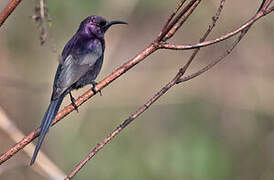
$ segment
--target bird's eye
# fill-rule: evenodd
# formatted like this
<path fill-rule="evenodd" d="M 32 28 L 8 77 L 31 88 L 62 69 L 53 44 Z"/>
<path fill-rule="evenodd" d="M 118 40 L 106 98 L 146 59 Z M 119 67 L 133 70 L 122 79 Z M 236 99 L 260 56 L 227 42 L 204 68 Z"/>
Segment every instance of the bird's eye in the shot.
<path fill-rule="evenodd" d="M 106 21 L 101 21 L 99 24 L 101 27 L 106 25 Z"/>

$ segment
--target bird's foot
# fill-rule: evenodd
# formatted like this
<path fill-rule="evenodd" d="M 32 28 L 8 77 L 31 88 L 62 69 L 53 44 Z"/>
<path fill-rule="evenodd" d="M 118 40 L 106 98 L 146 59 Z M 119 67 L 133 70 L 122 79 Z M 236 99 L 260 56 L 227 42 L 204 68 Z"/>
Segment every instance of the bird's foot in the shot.
<path fill-rule="evenodd" d="M 101 97 L 102 95 L 102 94 L 101 90 L 96 91 L 95 87 L 98 83 L 94 81 L 91 82 L 92 86 L 91 89 L 95 95 L 98 91 L 100 94 Z"/>
<path fill-rule="evenodd" d="M 77 112 L 78 114 L 79 110 L 78 112 L 78 107 L 75 102 L 77 101 L 75 99 L 72 95 L 70 91 L 69 95 L 70 95 L 71 102 L 74 108 Z"/>

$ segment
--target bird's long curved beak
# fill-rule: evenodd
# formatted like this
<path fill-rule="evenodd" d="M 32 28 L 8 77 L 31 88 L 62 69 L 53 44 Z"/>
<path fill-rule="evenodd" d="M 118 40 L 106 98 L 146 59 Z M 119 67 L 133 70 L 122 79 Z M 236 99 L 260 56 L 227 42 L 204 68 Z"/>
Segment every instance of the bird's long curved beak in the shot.
<path fill-rule="evenodd" d="M 117 24 L 129 24 L 127 22 L 119 21 L 109 21 L 111 22 L 106 22 L 108 23 L 104 26 L 104 30 L 105 32 L 108 28 L 109 29 L 110 26 Z"/>

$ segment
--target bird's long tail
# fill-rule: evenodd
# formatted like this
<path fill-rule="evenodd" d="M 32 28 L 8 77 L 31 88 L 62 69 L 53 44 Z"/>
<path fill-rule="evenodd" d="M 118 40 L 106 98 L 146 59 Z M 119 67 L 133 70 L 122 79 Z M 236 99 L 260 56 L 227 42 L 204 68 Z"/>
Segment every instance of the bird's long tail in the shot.
<path fill-rule="evenodd" d="M 49 105 L 47 111 L 46 111 L 41 124 L 40 129 L 40 136 L 39 136 L 37 144 L 32 157 L 30 164 L 31 165 L 34 163 L 40 148 L 45 137 L 45 136 L 49 129 L 52 124 L 53 121 L 58 111 L 63 100 L 64 96 L 60 96 L 57 100 L 52 100 Z"/>

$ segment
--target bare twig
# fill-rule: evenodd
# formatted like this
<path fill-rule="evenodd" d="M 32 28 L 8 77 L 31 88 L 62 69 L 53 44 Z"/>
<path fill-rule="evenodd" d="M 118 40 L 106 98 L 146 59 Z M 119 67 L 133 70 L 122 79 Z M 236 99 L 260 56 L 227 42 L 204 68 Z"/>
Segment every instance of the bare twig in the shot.
<path fill-rule="evenodd" d="M 204 73 L 215 66 L 217 64 L 223 60 L 224 60 L 226 56 L 230 54 L 232 51 L 238 44 L 248 31 L 249 28 L 247 28 L 247 30 L 241 32 L 241 33 L 237 39 L 228 50 L 226 50 L 224 54 L 217 59 L 206 66 L 200 70 L 190 75 L 186 76 L 180 78 L 177 82 L 178 83 L 184 82 L 192 79 Z"/>
<path fill-rule="evenodd" d="M 265 1 L 267 0 L 262 0 L 262 2 L 257 12 L 261 11 L 262 8 L 263 10 L 265 3 Z"/>
<path fill-rule="evenodd" d="M 188 10 L 184 13 L 183 14 L 182 18 L 181 16 L 177 23 L 175 24 L 174 24 L 167 34 L 165 36 L 163 39 L 164 42 L 172 37 L 176 32 L 184 23 L 197 7 L 201 1 L 202 0 L 198 0 L 194 2 Z"/>
<path fill-rule="evenodd" d="M 265 14 L 267 14 L 273 11 L 274 11 L 274 6 L 273 6 L 269 8 L 264 11 Z"/>
<path fill-rule="evenodd" d="M 262 3 L 263 4 L 260 8 L 260 10 L 267 10 L 270 5 L 271 4 L 273 0 L 263 0 Z"/>
<path fill-rule="evenodd" d="M 162 36 L 163 31 L 164 32 L 167 32 L 168 30 L 167 31 L 168 26 L 173 18 L 178 12 L 183 5 L 186 1 L 187 0 L 181 0 L 178 5 L 171 14 L 163 27 L 161 32 L 158 36 L 158 37 Z"/>
<path fill-rule="evenodd" d="M 248 26 L 244 29 L 242 30 L 240 35 L 239 36 L 234 42 L 229 49 L 225 51 L 225 53 L 214 61 L 209 64 L 203 68 L 194 73 L 190 75 L 186 76 L 180 78 L 177 83 L 179 83 L 187 81 L 192 79 L 204 73 L 215 66 L 217 64 L 223 60 L 225 59 L 225 57 L 229 55 L 232 51 L 239 43 L 246 34 L 253 24 L 252 22 L 252 24 Z M 267 4 L 267 2 L 264 2 L 263 0 L 263 2 L 257 13 L 259 13 L 259 11 L 263 10 L 269 6 L 265 6 L 262 4 Z"/>
<path fill-rule="evenodd" d="M 171 21 L 172 17 L 171 19 L 169 18 L 158 37 L 155 41 L 155 42 L 159 42 L 163 40 L 165 37 L 171 30 L 180 20 L 182 18 L 181 22 L 182 21 L 185 21 L 197 6 L 196 7 L 197 1 L 199 5 L 199 2 L 202 0 L 191 0 L 187 6 L 179 12 L 178 11 L 182 6 L 184 2 L 183 0 L 182 3 L 180 3 L 173 13 L 174 14 L 178 13 L 178 15 L 177 16 L 171 15 L 172 16 L 175 18 Z M 182 17 L 186 14 L 189 14 L 184 17 Z M 175 33 L 175 31 L 172 32 Z M 164 39 L 167 40 L 167 39 L 168 38 Z"/>
<path fill-rule="evenodd" d="M 161 43 L 160 42 L 159 47 L 164 49 L 181 50 L 186 50 L 199 48 L 208 46 L 225 40 L 239 33 L 243 30 L 247 28 L 249 26 L 254 23 L 259 19 L 264 16 L 272 12 L 274 9 L 270 8 L 270 9 L 258 12 L 255 16 L 250 19 L 245 23 L 233 31 L 230 32 L 220 37 L 213 40 L 205 41 L 200 43 L 189 45 L 177 45 L 166 43 Z"/>
<path fill-rule="evenodd" d="M 216 14 L 213 18 L 212 16 L 212 24 L 210 25 L 209 26 L 207 30 L 203 36 L 200 40 L 200 42 L 201 42 L 205 41 L 208 36 L 211 32 L 214 27 L 215 27 L 216 23 L 217 22 L 219 18 L 225 2 L 225 0 L 221 0 L 219 7 L 217 10 Z M 197 48 L 192 54 L 187 62 L 183 68 L 184 69 L 186 69 L 183 71 L 187 71 L 186 70 L 190 65 L 195 57 L 198 53 L 200 49 L 201 48 Z M 178 80 L 184 75 L 181 75 L 177 80 L 176 84 L 177 82 L 178 84 Z"/>
<path fill-rule="evenodd" d="M 5 21 L 14 10 L 19 4 L 22 1 L 20 0 L 10 0 L 10 2 L 8 4 L 3 10 L 0 14 L 0 27 L 2 26 Z"/>

